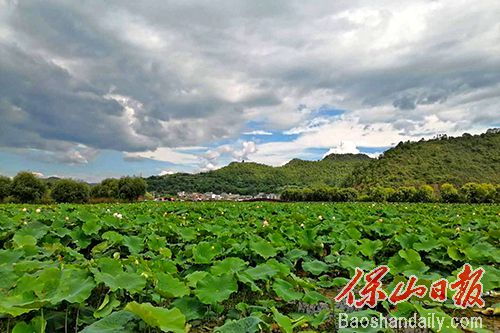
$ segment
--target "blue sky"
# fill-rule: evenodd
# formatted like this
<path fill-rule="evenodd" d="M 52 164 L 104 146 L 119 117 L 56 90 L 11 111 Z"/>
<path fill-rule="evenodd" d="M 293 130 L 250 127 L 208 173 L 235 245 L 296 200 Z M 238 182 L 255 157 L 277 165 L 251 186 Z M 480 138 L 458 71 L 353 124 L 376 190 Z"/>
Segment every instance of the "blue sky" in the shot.
<path fill-rule="evenodd" d="M 0 1 L 0 174 L 12 175 L 21 170 L 94 181 L 107 177 L 205 171 L 221 167 L 233 161 L 245 160 L 279 166 L 294 158 L 317 160 L 329 153 L 366 153 L 374 157 L 400 141 L 430 138 L 438 134 L 480 133 L 497 125 L 500 118 L 500 31 L 498 27 L 500 2 L 491 0 L 476 2 L 472 11 L 468 2 L 420 1 L 283 1 L 263 2 L 231 1 L 212 2 L 186 1 L 175 3 L 160 1 L 141 2 L 103 1 L 68 2 L 60 0 L 20 2 Z"/>

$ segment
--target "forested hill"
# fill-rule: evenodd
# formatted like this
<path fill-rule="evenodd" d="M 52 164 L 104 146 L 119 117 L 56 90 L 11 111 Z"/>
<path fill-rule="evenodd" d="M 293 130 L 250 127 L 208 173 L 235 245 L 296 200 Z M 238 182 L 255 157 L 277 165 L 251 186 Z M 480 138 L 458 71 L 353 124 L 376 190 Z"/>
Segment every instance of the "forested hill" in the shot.
<path fill-rule="evenodd" d="M 459 186 L 469 182 L 500 184 L 500 130 L 494 129 L 480 135 L 465 134 L 460 137 L 441 137 L 426 141 L 400 143 L 387 151 L 379 159 L 372 159 L 362 154 L 329 155 L 320 161 L 308 161 L 294 159 L 279 168 L 250 162 L 240 163 L 234 162 L 223 168 L 205 173 L 193 174 L 180 173 L 166 176 L 154 176 L 146 179 L 149 191 L 174 194 L 180 191 L 249 194 L 278 192 L 288 186 L 308 187 L 318 185 L 365 187 L 380 185 L 394 187 L 414 185 L 451 183 Z"/>
<path fill-rule="evenodd" d="M 459 137 L 450 137 L 442 136 L 438 138 L 426 141 L 400 143 L 395 147 L 387 151 L 377 159 L 372 160 L 370 164 L 356 169 L 350 181 L 351 185 L 363 187 L 378 185 L 393 187 L 412 185 L 449 183 L 459 186 L 469 182 L 500 184 L 500 129 L 492 129 L 481 135 L 474 135 L 465 134 Z"/>
<path fill-rule="evenodd" d="M 323 184 L 334 186 L 344 186 L 356 168 L 370 162 L 371 158 L 362 154 L 348 154 L 338 155 L 332 154 L 319 161 L 307 161 L 295 159 L 280 167 L 273 167 L 261 164 L 249 162 L 234 162 L 220 169 L 204 173 L 192 174 L 180 173 L 163 176 L 153 176 L 146 179 L 149 191 L 174 194 L 180 191 L 193 192 L 236 193 L 240 194 L 275 193 L 287 186 L 295 186 L 304 187 Z"/>

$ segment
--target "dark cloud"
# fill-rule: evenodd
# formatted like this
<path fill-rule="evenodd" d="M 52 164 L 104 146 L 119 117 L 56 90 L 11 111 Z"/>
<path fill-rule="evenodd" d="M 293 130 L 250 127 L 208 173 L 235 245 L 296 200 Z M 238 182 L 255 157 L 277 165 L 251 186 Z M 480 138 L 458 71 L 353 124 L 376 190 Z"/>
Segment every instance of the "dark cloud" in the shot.
<path fill-rule="evenodd" d="M 497 22 L 500 15 L 500 5 L 495 1 L 483 1 L 472 8 L 468 4 L 419 1 L 381 1 L 376 6 L 370 1 L 333 2 L 273 1 L 269 2 L 227 1 L 204 2 L 194 1 L 150 1 L 146 2 L 96 1 L 75 2 L 59 1 L 0 1 L 0 146 L 7 148 L 30 148 L 40 150 L 60 162 L 83 163 L 101 148 L 128 152 L 151 151 L 157 148 L 205 144 L 238 136 L 250 120 L 264 124 L 266 128 L 296 129 L 304 120 L 304 113 L 297 107 L 304 104 L 308 108 L 330 105 L 360 114 L 360 122 L 390 122 L 398 129 L 423 129 L 430 114 L 436 115 L 438 120 L 459 123 L 462 127 L 486 126 L 499 117 L 500 67 L 500 33 Z"/>

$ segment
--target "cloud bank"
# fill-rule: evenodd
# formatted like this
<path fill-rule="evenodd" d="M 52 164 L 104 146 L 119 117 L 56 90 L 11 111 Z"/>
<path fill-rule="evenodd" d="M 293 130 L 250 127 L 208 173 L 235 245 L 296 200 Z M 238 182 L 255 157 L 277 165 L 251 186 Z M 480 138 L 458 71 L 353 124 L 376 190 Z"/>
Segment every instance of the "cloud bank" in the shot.
<path fill-rule="evenodd" d="M 0 1 L 0 149 L 59 164 L 87 164 L 104 150 L 124 152 L 126 160 L 144 158 L 180 164 L 199 165 L 201 169 L 213 168 L 230 159 L 245 159 L 280 164 L 293 157 L 315 158 L 330 150 L 345 151 L 347 141 L 350 152 L 365 147 L 387 147 L 401 140 L 429 137 L 439 133 L 478 132 L 500 124 L 500 2 L 491 0 L 472 3 L 468 1 L 310 1 L 280 1 L 264 2 L 230 1 L 205 2 L 191 1 L 106 2 L 30 1 Z M 208 147 L 203 151 L 185 151 L 182 147 Z M 325 112 L 329 108 L 343 110 L 341 114 Z M 313 148 L 322 148 L 324 153 L 311 154 Z"/>

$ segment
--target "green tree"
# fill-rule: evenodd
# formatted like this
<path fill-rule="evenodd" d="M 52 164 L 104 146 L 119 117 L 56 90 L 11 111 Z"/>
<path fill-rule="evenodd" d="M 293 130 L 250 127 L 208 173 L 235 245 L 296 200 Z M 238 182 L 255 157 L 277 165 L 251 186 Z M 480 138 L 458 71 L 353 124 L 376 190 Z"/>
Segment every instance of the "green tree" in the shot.
<path fill-rule="evenodd" d="M 394 195 L 395 191 L 395 189 L 378 186 L 376 186 L 370 190 L 370 192 L 369 196 L 372 202 L 373 201 L 378 202 L 382 202 L 386 201 Z"/>
<path fill-rule="evenodd" d="M 57 202 L 62 203 L 62 202 L 69 203 L 83 203 L 89 200 L 90 191 L 89 186 L 85 183 L 69 179 L 61 179 L 56 182 L 53 186 L 51 193 L 52 198 Z"/>
<path fill-rule="evenodd" d="M 429 185 L 422 185 L 417 189 L 415 194 L 414 195 L 414 201 L 419 202 L 434 202 L 436 199 L 435 193 L 433 187 Z"/>
<path fill-rule="evenodd" d="M 123 177 L 118 182 L 118 196 L 123 199 L 130 200 L 135 200 L 146 193 L 147 185 L 144 179 L 136 177 Z"/>
<path fill-rule="evenodd" d="M 480 184 L 471 182 L 466 184 L 462 186 L 461 191 L 463 194 L 465 201 L 471 203 L 489 203 L 494 202 L 496 191 L 495 187 L 491 184 L 485 184 L 487 183 Z"/>
<path fill-rule="evenodd" d="M 451 184 L 447 183 L 446 183 L 441 186 L 440 191 L 441 199 L 443 202 L 452 203 L 456 203 L 461 201 L 460 195 L 458 190 Z"/>
<path fill-rule="evenodd" d="M 104 179 L 101 183 L 96 185 L 92 187 L 91 192 L 91 196 L 95 198 L 118 198 L 118 185 L 119 181 L 118 179 L 110 178 L 106 178 L 108 179 Z"/>
<path fill-rule="evenodd" d="M 391 196 L 390 201 L 397 202 L 414 202 L 418 200 L 416 200 L 417 190 L 415 187 L 411 186 L 404 186 L 406 187 L 401 187 L 394 191 L 396 192 Z"/>
<path fill-rule="evenodd" d="M 47 187 L 44 181 L 36 177 L 33 173 L 29 172 L 20 172 L 14 177 L 11 188 L 11 193 L 15 198 L 21 202 L 30 203 L 36 202 L 40 200 L 43 196 L 47 189 Z"/>
<path fill-rule="evenodd" d="M 345 202 L 350 202 L 355 201 L 357 200 L 359 195 L 358 191 L 354 188 L 343 188 L 337 191 L 338 198 L 338 201 Z"/>
<path fill-rule="evenodd" d="M 12 181 L 9 177 L 1 176 L 0 177 L 0 201 L 4 199 L 6 197 L 10 195 Z"/>

